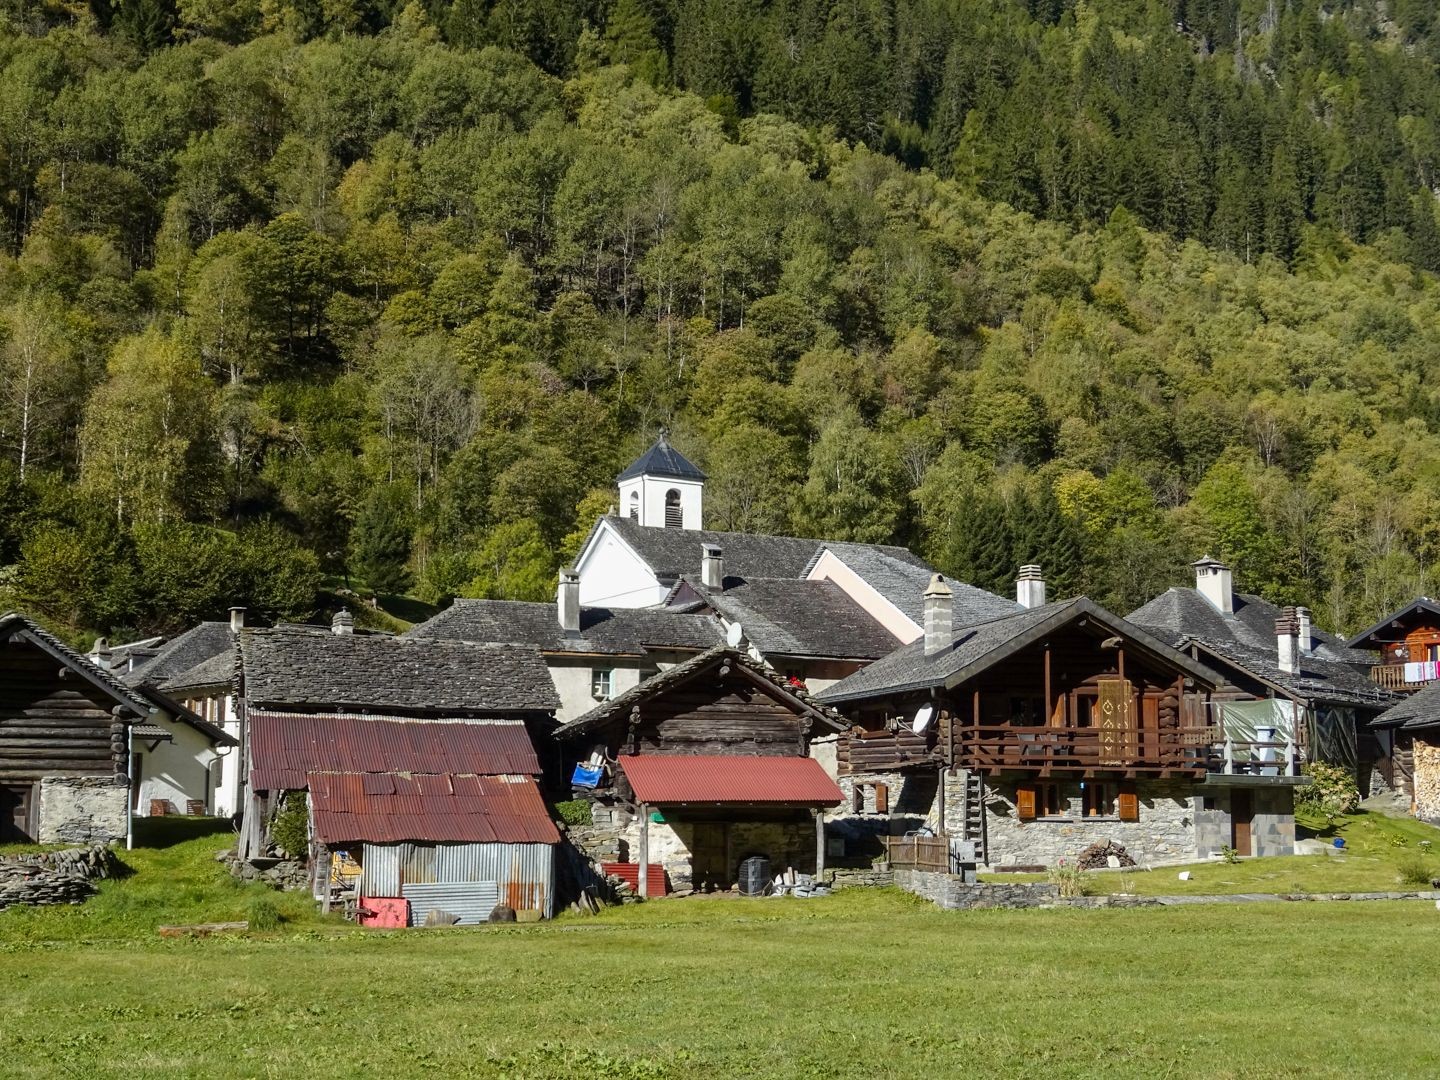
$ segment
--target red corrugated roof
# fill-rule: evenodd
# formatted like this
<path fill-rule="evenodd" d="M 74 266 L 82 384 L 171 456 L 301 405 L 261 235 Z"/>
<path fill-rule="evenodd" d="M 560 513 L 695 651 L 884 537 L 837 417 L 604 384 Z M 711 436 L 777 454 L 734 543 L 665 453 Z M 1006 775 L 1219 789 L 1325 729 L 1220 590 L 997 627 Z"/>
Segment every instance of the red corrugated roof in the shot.
<path fill-rule="evenodd" d="M 815 759 L 796 757 L 767 757 L 720 755 L 643 755 L 620 757 L 620 765 L 640 801 L 659 805 L 692 804 L 798 804 L 820 806 L 836 806 L 844 799 L 841 791 Z"/>
<path fill-rule="evenodd" d="M 326 844 L 356 842 L 386 843 L 408 841 L 495 843 L 559 843 L 559 837 L 535 782 L 527 777 L 497 777 L 456 774 L 358 773 L 311 772 L 307 779 L 316 834 Z"/>
<path fill-rule="evenodd" d="M 394 717 L 341 714 L 311 714 L 255 710 L 249 713 L 251 785 L 255 790 L 295 790 L 305 787 L 305 775 L 310 772 L 382 773 L 387 772 L 495 775 L 513 774 L 540 775 L 541 769 L 524 725 L 515 722 L 417 721 Z"/>

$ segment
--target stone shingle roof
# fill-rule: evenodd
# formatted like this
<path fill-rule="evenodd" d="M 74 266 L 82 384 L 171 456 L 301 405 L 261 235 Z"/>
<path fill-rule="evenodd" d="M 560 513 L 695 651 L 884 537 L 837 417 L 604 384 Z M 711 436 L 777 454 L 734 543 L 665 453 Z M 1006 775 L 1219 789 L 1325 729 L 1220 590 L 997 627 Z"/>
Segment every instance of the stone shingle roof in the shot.
<path fill-rule="evenodd" d="M 689 680 L 704 671 L 723 662 L 743 667 L 772 685 L 780 698 L 791 703 L 798 713 L 808 713 L 836 733 L 847 729 L 849 724 L 840 714 L 803 689 L 792 684 L 772 668 L 733 648 L 722 645 L 709 650 L 661 672 L 556 729 L 555 736 L 563 741 L 584 733 L 617 717 L 627 715 L 631 708 Z"/>
<path fill-rule="evenodd" d="M 1440 681 L 1405 698 L 1374 718 L 1371 725 L 1378 727 L 1399 728 L 1403 730 L 1415 730 L 1440 728 Z"/>
<path fill-rule="evenodd" d="M 1221 612 L 1194 588 L 1175 587 L 1168 590 L 1126 616 L 1127 620 L 1175 643 L 1188 637 L 1210 642 L 1233 641 L 1243 646 L 1275 655 L 1277 650 L 1275 624 L 1282 616 L 1281 608 L 1255 595 L 1237 593 L 1232 596 L 1233 614 L 1227 615 Z M 1320 659 L 1369 665 L 1374 662 L 1370 654 L 1349 647 L 1333 635 L 1312 626 L 1312 639 Z"/>
<path fill-rule="evenodd" d="M 1160 656 L 1204 685 L 1215 686 L 1219 677 L 1203 665 L 1084 597 L 1015 612 L 997 620 L 958 629 L 950 646 L 932 656 L 925 656 L 923 637 L 818 693 L 817 700 L 830 704 L 875 698 L 938 686 L 953 687 L 1084 615 L 1140 646 Z"/>
<path fill-rule="evenodd" d="M 808 574 L 826 549 L 831 552 L 919 626 L 923 626 L 923 596 L 934 570 L 907 550 L 904 558 L 897 557 L 892 549 L 852 543 L 826 543 L 814 556 L 804 572 Z M 968 584 L 946 578 L 952 592 L 953 623 L 957 628 L 990 621 L 1024 610 L 1017 602 Z"/>
<path fill-rule="evenodd" d="M 165 691 L 173 693 L 185 690 L 216 687 L 228 687 L 234 680 L 236 673 L 236 656 L 234 648 L 230 648 L 169 679 L 162 685 Z"/>
<path fill-rule="evenodd" d="M 1332 660 L 1318 653 L 1299 656 L 1299 672 L 1289 673 L 1280 670 L 1275 650 L 1258 649 L 1233 640 L 1211 641 L 1191 637 L 1183 644 L 1195 646 L 1210 658 L 1207 662 L 1221 670 L 1229 662 L 1249 674 L 1305 700 L 1377 706 L 1395 700 L 1395 695 L 1372 682 L 1363 669 L 1347 662 Z"/>
<path fill-rule="evenodd" d="M 617 476 L 617 482 L 644 475 L 685 480 L 704 481 L 707 475 L 669 444 L 666 436 L 662 433 L 644 454 L 633 462 Z"/>
<path fill-rule="evenodd" d="M 725 591 L 707 589 L 690 579 L 687 583 L 713 608 L 731 622 L 739 622 L 746 638 L 767 655 L 775 655 L 875 660 L 895 650 L 901 643 L 832 581 L 763 578 L 746 581 L 728 579 Z"/>
<path fill-rule="evenodd" d="M 128 672 L 125 678 L 132 685 L 143 683 L 167 689 L 173 686 L 186 687 L 202 685 L 194 682 L 171 683 L 175 678 L 220 655 L 225 655 L 233 669 L 234 651 L 234 636 L 228 622 L 205 621 L 169 641 L 146 663 Z"/>
<path fill-rule="evenodd" d="M 592 607 L 582 608 L 579 637 L 567 637 L 559 624 L 555 603 L 458 599 L 444 611 L 406 632 L 405 637 L 528 644 L 547 652 L 590 654 L 641 655 L 652 649 L 704 650 L 724 642 L 719 624 L 709 617 L 656 609 L 615 609 Z"/>
<path fill-rule="evenodd" d="M 662 578 L 699 573 L 701 566 L 702 545 L 709 544 L 721 548 L 727 574 L 745 578 L 796 578 L 801 576 L 822 548 L 834 545 L 822 540 L 732 532 L 646 527 L 625 517 L 611 515 L 601 519 Z M 893 559 L 930 570 L 919 558 L 903 547 L 877 545 L 845 544 L 840 546 L 852 549 L 867 549 L 888 555 Z"/>
<path fill-rule="evenodd" d="M 334 634 L 329 631 L 289 628 L 248 629 L 241 633 L 245 696 L 250 704 L 306 706 L 328 708 L 408 710 L 412 712 L 483 715 L 551 711 L 560 704 L 540 651 L 532 646 L 485 644 L 437 639 Z"/>

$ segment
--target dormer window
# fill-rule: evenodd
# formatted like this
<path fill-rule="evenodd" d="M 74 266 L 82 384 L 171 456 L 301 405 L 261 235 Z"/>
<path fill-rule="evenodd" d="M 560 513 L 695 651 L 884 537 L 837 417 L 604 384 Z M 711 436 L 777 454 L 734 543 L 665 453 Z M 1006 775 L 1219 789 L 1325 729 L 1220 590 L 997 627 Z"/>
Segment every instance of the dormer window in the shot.
<path fill-rule="evenodd" d="M 638 491 L 632 491 L 630 495 L 629 504 L 629 516 L 632 521 L 639 522 L 640 518 L 640 495 Z"/>
<path fill-rule="evenodd" d="M 680 491 L 672 488 L 665 493 L 665 528 L 683 528 L 683 522 Z"/>

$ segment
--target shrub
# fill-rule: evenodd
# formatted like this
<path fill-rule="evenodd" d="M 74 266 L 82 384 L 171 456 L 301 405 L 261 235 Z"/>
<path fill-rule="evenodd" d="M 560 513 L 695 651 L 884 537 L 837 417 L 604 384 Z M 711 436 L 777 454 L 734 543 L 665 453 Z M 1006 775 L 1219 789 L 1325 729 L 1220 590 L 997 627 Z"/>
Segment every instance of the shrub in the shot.
<path fill-rule="evenodd" d="M 284 801 L 272 822 L 271 835 L 273 842 L 292 858 L 306 858 L 309 846 L 309 818 L 306 794 L 302 791 L 286 793 Z"/>
<path fill-rule="evenodd" d="M 1059 893 L 1062 898 L 1072 898 L 1086 895 L 1084 879 L 1084 872 L 1078 864 L 1068 864 L 1062 859 L 1058 864 L 1048 870 L 1047 877 L 1050 882 L 1059 886 Z"/>
<path fill-rule="evenodd" d="M 278 929 L 283 919 L 273 899 L 266 895 L 251 897 L 247 909 L 247 916 L 250 931 L 272 931 Z"/>
<path fill-rule="evenodd" d="M 1222 846 L 1221 851 L 1221 856 L 1224 862 L 1228 864 L 1238 864 L 1239 860 L 1239 854 L 1236 848 L 1229 846 Z"/>
<path fill-rule="evenodd" d="M 592 804 L 589 800 L 581 799 L 556 802 L 555 808 L 562 821 L 571 826 L 587 826 L 593 823 Z"/>
<path fill-rule="evenodd" d="M 1353 813 L 1359 808 L 1360 794 L 1356 782 L 1350 771 L 1342 767 L 1319 762 L 1306 765 L 1306 772 L 1311 778 L 1312 783 L 1298 789 L 1296 798 L 1297 808 L 1323 814 L 1331 824 L 1340 815 Z"/>
<path fill-rule="evenodd" d="M 1398 864 L 1397 869 L 1399 881 L 1404 885 L 1422 887 L 1428 886 L 1432 880 L 1433 874 L 1431 869 L 1424 859 L 1416 857 L 1412 857 L 1403 860 Z"/>

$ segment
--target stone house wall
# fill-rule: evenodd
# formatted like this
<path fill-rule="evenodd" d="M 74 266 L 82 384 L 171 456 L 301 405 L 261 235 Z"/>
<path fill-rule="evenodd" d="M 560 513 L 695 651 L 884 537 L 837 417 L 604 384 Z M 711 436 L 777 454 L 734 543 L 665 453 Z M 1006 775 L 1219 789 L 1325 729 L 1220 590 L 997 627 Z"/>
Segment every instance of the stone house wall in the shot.
<path fill-rule="evenodd" d="M 1413 743 L 1413 776 L 1415 817 L 1440 825 L 1440 733 L 1428 732 L 1415 737 Z"/>
<path fill-rule="evenodd" d="M 80 844 L 117 842 L 126 839 L 129 825 L 129 788 L 123 778 L 118 782 L 111 777 L 46 777 L 41 780 L 36 841 L 41 844 L 70 843 Z"/>

